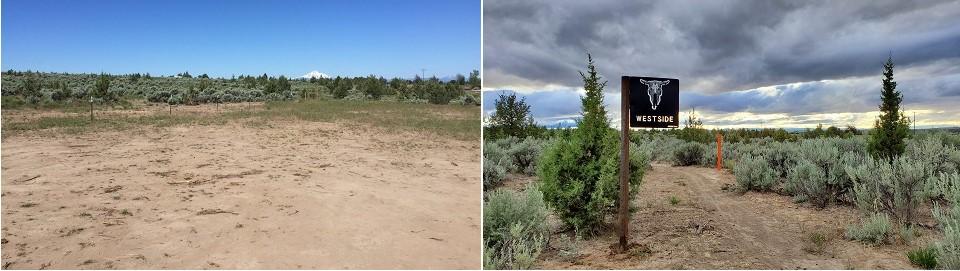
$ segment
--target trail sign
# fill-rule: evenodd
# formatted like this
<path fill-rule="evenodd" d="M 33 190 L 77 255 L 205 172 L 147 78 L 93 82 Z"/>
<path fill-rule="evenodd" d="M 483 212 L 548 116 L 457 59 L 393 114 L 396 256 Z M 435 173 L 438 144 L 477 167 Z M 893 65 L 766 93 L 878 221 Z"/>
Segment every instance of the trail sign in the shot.
<path fill-rule="evenodd" d="M 679 79 L 648 77 L 638 77 L 624 76 L 622 79 L 623 89 L 629 94 L 629 127 L 658 128 L 671 128 L 678 127 L 679 123 Z"/>
<path fill-rule="evenodd" d="M 621 150 L 620 155 L 619 204 L 618 208 L 619 222 L 619 244 L 622 252 L 627 252 L 628 246 L 629 208 L 629 178 L 630 174 L 629 159 L 630 128 L 635 127 L 664 128 L 678 127 L 679 121 L 679 80 L 667 78 L 622 76 L 621 81 Z"/>

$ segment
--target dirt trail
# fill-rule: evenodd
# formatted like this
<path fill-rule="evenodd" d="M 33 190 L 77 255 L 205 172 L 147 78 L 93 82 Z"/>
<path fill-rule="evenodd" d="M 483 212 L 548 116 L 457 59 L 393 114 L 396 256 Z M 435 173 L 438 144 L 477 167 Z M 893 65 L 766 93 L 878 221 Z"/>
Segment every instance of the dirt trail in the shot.
<path fill-rule="evenodd" d="M 627 254 L 612 253 L 611 245 L 617 242 L 612 229 L 606 234 L 581 242 L 578 251 L 580 256 L 570 256 L 560 251 L 570 251 L 569 233 L 558 233 L 553 235 L 550 248 L 543 254 L 540 268 L 549 269 L 577 268 L 582 269 L 850 269 L 913 269 L 903 253 L 911 247 L 906 244 L 895 244 L 877 247 L 845 240 L 843 234 L 847 226 L 857 221 L 857 212 L 850 206 L 833 206 L 820 210 L 791 202 L 790 198 L 770 193 L 739 193 L 732 190 L 734 179 L 728 172 L 721 173 L 711 168 L 689 167 L 674 167 L 664 164 L 653 164 L 653 170 L 648 172 L 638 197 L 633 203 L 637 210 L 631 219 L 631 241 L 640 245 Z M 823 234 L 826 240 L 819 246 L 809 239 L 815 233 Z M 669 201 L 673 196 L 680 201 L 675 205 Z"/>
<path fill-rule="evenodd" d="M 53 137 L 22 135 L 5 138 L 2 143 L 3 267 L 11 269 L 192 269 L 211 268 L 234 269 L 397 269 L 472 269 L 480 266 L 480 210 L 479 143 L 448 139 L 435 136 L 341 125 L 293 121 L 273 123 L 267 128 L 235 123 L 224 125 L 158 128 Z"/>

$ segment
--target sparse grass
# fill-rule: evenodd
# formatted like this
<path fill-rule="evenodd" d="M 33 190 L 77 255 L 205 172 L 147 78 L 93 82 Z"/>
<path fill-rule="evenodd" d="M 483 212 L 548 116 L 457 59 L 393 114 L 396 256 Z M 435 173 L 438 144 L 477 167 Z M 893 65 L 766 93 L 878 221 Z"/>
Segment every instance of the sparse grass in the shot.
<path fill-rule="evenodd" d="M 671 196 L 669 199 L 670 204 L 672 205 L 676 205 L 680 203 L 681 201 L 678 197 L 674 196 Z"/>
<path fill-rule="evenodd" d="M 338 122 L 350 125 L 431 133 L 463 140 L 480 140 L 480 108 L 475 106 L 419 104 L 390 101 L 309 100 L 300 102 L 294 101 L 268 102 L 251 110 L 234 110 L 217 113 L 190 113 L 176 112 L 169 114 L 157 112 L 147 115 L 97 115 L 95 120 L 91 121 L 88 115 L 80 113 L 72 115 L 45 117 L 23 121 L 4 117 L 2 130 L 5 137 L 14 134 L 44 130 L 55 129 L 57 133 L 75 134 L 106 130 L 122 130 L 146 126 L 163 127 L 186 125 L 218 125 L 240 119 L 248 119 L 246 123 L 258 127 L 271 127 L 270 122 L 276 120 L 298 120 L 322 122 Z"/>
<path fill-rule="evenodd" d="M 916 266 L 925 269 L 933 269 L 937 268 L 938 263 L 936 257 L 936 250 L 932 247 L 919 247 L 921 248 L 914 249 L 908 252 L 907 256 L 911 263 Z"/>
<path fill-rule="evenodd" d="M 52 110 L 64 112 L 77 113 L 89 112 L 90 108 L 90 104 L 84 100 L 58 101 L 45 100 L 44 102 L 37 104 L 30 104 L 26 102 L 19 96 L 3 96 L 0 100 L 3 110 L 39 109 L 48 110 Z M 95 110 L 103 110 L 108 108 L 117 109 L 132 109 L 139 108 L 142 103 L 134 102 L 130 102 L 129 99 L 125 99 L 109 105 L 98 104 L 94 104 Z"/>
<path fill-rule="evenodd" d="M 815 231 L 808 234 L 805 239 L 806 243 L 807 244 L 803 246 L 803 250 L 809 253 L 815 254 L 819 254 L 824 252 L 826 244 L 828 241 L 828 237 L 820 231 Z"/>

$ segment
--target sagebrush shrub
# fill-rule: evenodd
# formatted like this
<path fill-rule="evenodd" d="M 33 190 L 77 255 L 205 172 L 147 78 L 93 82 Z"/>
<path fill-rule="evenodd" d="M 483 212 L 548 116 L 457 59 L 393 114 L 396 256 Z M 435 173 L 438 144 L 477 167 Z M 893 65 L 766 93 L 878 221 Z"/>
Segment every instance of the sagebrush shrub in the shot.
<path fill-rule="evenodd" d="M 883 213 L 875 213 L 858 225 L 852 225 L 847 229 L 846 236 L 848 239 L 860 241 L 864 243 L 879 245 L 889 243 L 891 237 L 893 233 L 892 228 L 892 224 L 888 215 Z"/>
<path fill-rule="evenodd" d="M 528 175 L 534 175 L 536 172 L 537 163 L 545 147 L 549 145 L 552 141 L 545 139 L 540 139 L 529 137 L 523 139 L 519 139 L 515 137 L 510 136 L 492 141 L 484 142 L 484 156 L 496 161 L 500 161 L 508 171 Z"/>
<path fill-rule="evenodd" d="M 763 156 L 779 178 L 786 178 L 789 170 L 792 167 L 797 163 L 800 158 L 800 154 L 797 145 L 792 143 L 778 142 L 772 142 L 766 146 L 763 151 Z"/>
<path fill-rule="evenodd" d="M 938 263 L 941 268 L 955 270 L 960 269 L 960 174 L 956 173 L 947 174 L 943 173 L 932 181 L 937 183 L 938 190 L 943 194 L 945 199 L 952 205 L 948 210 L 944 210 L 939 203 L 935 202 L 933 212 L 934 216 L 943 232 L 943 239 L 933 243 L 937 253 Z"/>
<path fill-rule="evenodd" d="M 923 162 L 912 160 L 904 156 L 893 160 L 882 159 L 878 161 L 868 157 L 860 166 L 847 166 L 846 171 L 853 182 L 853 188 L 855 201 L 859 209 L 865 213 L 885 212 L 901 223 L 909 224 L 914 222 L 915 213 L 920 203 L 929 193 L 926 183 L 932 173 Z"/>
<path fill-rule="evenodd" d="M 544 149 L 550 143 L 548 140 L 544 140 L 528 137 L 522 140 L 518 140 L 511 146 L 509 146 L 508 152 L 512 155 L 515 162 L 517 172 L 529 175 L 535 175 L 537 163 Z"/>
<path fill-rule="evenodd" d="M 792 159 L 795 166 L 787 170 L 787 177 L 783 190 L 799 200 L 809 201 L 818 207 L 822 208 L 835 201 L 846 201 L 850 198 L 853 182 L 844 167 L 862 164 L 863 155 L 852 152 L 844 152 L 840 146 L 851 139 L 827 138 L 816 138 L 801 141 L 797 149 L 798 157 Z"/>
<path fill-rule="evenodd" d="M 959 151 L 954 147 L 944 144 L 939 136 L 932 136 L 917 140 L 909 140 L 906 147 L 906 155 L 911 159 L 920 161 L 927 165 L 932 172 L 941 172 L 950 173 L 957 172 L 957 165 L 954 156 L 957 156 Z"/>
<path fill-rule="evenodd" d="M 827 190 L 827 177 L 823 171 L 811 162 L 802 159 L 798 164 L 789 170 L 787 181 L 784 186 L 784 190 L 793 195 L 797 201 L 807 201 L 823 209 L 834 196 Z"/>
<path fill-rule="evenodd" d="M 646 141 L 638 140 L 633 143 L 648 145 L 651 150 L 651 154 L 650 158 L 652 161 L 673 162 L 675 149 L 684 143 L 683 141 L 673 137 L 661 135 L 657 135 Z"/>
<path fill-rule="evenodd" d="M 501 184 L 505 178 L 507 174 L 507 168 L 501 164 L 501 161 L 497 160 L 493 160 L 485 157 L 483 160 L 483 184 L 485 190 L 493 188 Z"/>
<path fill-rule="evenodd" d="M 736 163 L 733 170 L 739 190 L 743 192 L 750 190 L 765 191 L 770 190 L 775 181 L 775 173 L 763 157 L 755 157 L 751 155 L 744 155 Z"/>
<path fill-rule="evenodd" d="M 686 142 L 681 145 L 673 151 L 673 166 L 686 166 L 697 165 L 701 164 L 703 157 L 707 151 L 706 147 L 704 144 L 696 142 Z"/>
<path fill-rule="evenodd" d="M 483 231 L 485 254 L 485 267 L 493 269 L 529 269 L 546 242 L 549 232 L 547 221 L 549 213 L 543 200 L 542 193 L 534 187 L 529 187 L 523 192 L 516 192 L 511 190 L 499 189 L 492 192 L 488 195 L 488 201 L 484 204 Z"/>

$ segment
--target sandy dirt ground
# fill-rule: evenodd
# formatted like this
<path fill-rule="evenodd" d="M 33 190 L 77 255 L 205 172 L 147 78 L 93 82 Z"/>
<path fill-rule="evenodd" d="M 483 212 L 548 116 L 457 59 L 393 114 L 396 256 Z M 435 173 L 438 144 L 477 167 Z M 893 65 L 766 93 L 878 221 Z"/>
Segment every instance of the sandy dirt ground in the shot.
<path fill-rule="evenodd" d="M 4 269 L 284 269 L 292 268 L 341 269 L 474 269 L 480 267 L 480 177 L 479 142 L 468 142 L 434 136 L 328 123 L 293 121 L 270 124 L 270 128 L 236 122 L 224 125 L 155 128 L 56 136 L 16 135 L 2 139 L 2 260 Z"/>
<path fill-rule="evenodd" d="M 770 193 L 740 193 L 733 191 L 734 177 L 726 172 L 721 173 L 711 168 L 691 167 L 672 167 L 666 164 L 653 164 L 653 171 L 648 171 L 638 197 L 633 203 L 636 210 L 631 220 L 630 241 L 633 246 L 628 253 L 616 253 L 617 236 L 612 229 L 606 234 L 580 241 L 575 254 L 565 253 L 571 251 L 571 232 L 561 232 L 559 221 L 551 222 L 557 231 L 551 237 L 550 245 L 542 255 L 538 268 L 547 269 L 913 269 L 905 255 L 912 245 L 897 243 L 877 247 L 843 239 L 847 226 L 858 221 L 858 214 L 852 206 L 831 206 L 821 210 L 805 205 L 793 203 L 789 197 Z M 924 235 L 913 241 L 913 245 L 927 243 L 933 234 L 931 230 L 921 230 Z M 826 238 L 820 247 L 809 238 L 817 232 Z M 670 203 L 671 195 L 680 201 L 675 205 Z M 522 187 L 514 184 L 507 187 Z"/>

